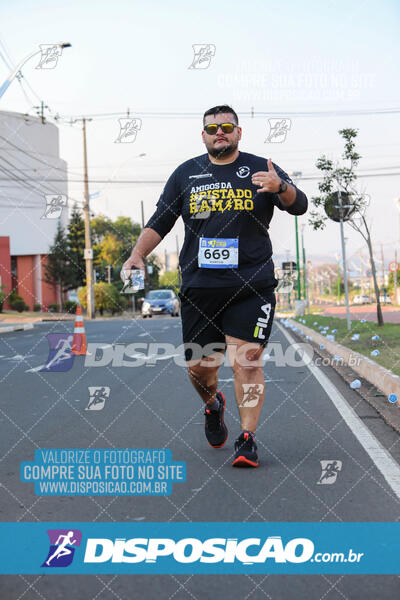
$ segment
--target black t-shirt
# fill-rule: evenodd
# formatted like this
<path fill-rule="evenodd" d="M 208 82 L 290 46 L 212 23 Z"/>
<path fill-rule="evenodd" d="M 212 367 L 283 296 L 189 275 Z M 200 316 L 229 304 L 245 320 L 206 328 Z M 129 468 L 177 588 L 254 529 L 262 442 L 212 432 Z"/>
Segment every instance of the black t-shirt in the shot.
<path fill-rule="evenodd" d="M 170 176 L 159 199 L 156 210 L 145 226 L 156 231 L 163 238 L 172 228 L 178 217 L 182 216 L 185 226 L 185 237 L 179 260 L 183 287 L 241 287 L 245 284 L 257 282 L 266 286 L 275 284 L 272 248 L 268 230 L 275 206 L 293 215 L 300 215 L 306 212 L 308 203 L 306 195 L 296 187 L 296 201 L 288 208 L 284 207 L 276 193 L 257 193 L 257 187 L 251 183 L 252 173 L 268 170 L 267 159 L 240 151 L 238 158 L 232 163 L 222 165 L 211 163 L 207 154 L 193 158 L 181 164 Z M 198 263 L 199 240 L 201 237 L 212 238 L 239 238 L 238 268 L 199 268 Z M 274 164 L 274 168 L 280 177 L 293 185 L 292 181 L 284 171 Z"/>

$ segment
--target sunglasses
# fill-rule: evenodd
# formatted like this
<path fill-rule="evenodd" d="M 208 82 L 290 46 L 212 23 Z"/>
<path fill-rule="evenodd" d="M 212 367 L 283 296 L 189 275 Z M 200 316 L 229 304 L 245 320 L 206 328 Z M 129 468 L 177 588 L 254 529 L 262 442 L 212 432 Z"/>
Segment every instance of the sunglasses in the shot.
<path fill-rule="evenodd" d="M 204 126 L 204 130 L 207 134 L 211 135 L 215 135 L 218 131 L 220 127 L 223 133 L 228 134 L 232 133 L 234 129 L 238 125 L 231 123 L 225 123 L 219 124 L 213 123 L 215 124 L 208 124 Z"/>

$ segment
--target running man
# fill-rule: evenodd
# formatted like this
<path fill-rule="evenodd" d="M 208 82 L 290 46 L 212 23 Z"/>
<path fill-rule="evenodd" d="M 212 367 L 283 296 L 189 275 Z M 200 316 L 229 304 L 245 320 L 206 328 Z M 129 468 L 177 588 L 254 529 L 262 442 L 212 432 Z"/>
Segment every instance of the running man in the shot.
<path fill-rule="evenodd" d="M 58 351 L 50 361 L 45 365 L 44 369 L 49 369 L 53 365 L 63 361 L 71 358 L 71 346 L 73 339 L 73 335 L 71 335 L 64 339 L 59 339 L 55 348 Z"/>
<path fill-rule="evenodd" d="M 224 421 L 225 397 L 218 388 L 218 371 L 227 348 L 234 375 L 234 387 L 241 423 L 241 432 L 234 445 L 235 451 L 233 466 L 257 467 L 259 463 L 255 438 L 255 433 L 264 398 L 265 384 L 262 367 L 262 354 L 270 334 L 275 306 L 274 288 L 277 284 L 268 229 L 275 207 L 292 215 L 305 214 L 308 203 L 305 194 L 296 187 L 286 173 L 269 159 L 238 151 L 238 145 L 242 134 L 237 115 L 231 107 L 223 105 L 208 109 L 204 114 L 202 137 L 207 153 L 184 162 L 170 176 L 161 195 L 155 212 L 147 223 L 123 269 L 144 268 L 143 258 L 149 255 L 172 228 L 178 217 L 182 216 L 185 227 L 185 238 L 179 259 L 182 281 L 180 293 L 183 339 L 189 378 L 205 405 L 205 435 L 210 445 L 217 449 L 225 444 L 229 433 Z M 202 352 L 196 354 L 195 349 L 200 347 Z M 245 397 L 251 392 L 250 403 Z"/>
<path fill-rule="evenodd" d="M 55 558 L 59 558 L 66 555 L 71 554 L 71 550 L 66 546 L 76 544 L 76 540 L 70 539 L 74 536 L 73 531 L 69 531 L 68 534 L 64 535 L 61 534 L 58 538 L 56 542 L 57 548 L 53 554 L 46 562 L 47 565 L 50 566 L 50 562 Z"/>

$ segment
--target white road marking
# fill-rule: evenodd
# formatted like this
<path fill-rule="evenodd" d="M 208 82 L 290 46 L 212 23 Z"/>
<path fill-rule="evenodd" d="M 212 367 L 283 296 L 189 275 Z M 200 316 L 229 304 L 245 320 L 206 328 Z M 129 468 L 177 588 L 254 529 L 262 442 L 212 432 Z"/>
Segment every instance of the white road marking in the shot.
<path fill-rule="evenodd" d="M 168 355 L 160 355 L 157 360 L 165 360 L 178 356 L 182 356 L 178 353 L 174 354 Z"/>
<path fill-rule="evenodd" d="M 36 372 L 41 370 L 45 365 L 44 364 L 42 365 L 37 366 L 39 367 L 32 368 L 25 371 L 27 373 L 31 373 Z"/>
<path fill-rule="evenodd" d="M 400 498 L 400 466 L 378 440 L 364 424 L 336 387 L 319 367 L 315 366 L 311 361 L 305 366 L 307 366 L 331 400 L 345 422 L 366 452 L 398 498 Z M 304 350 L 304 345 L 297 344 L 292 336 L 277 322 L 277 325 L 289 342 L 294 348 L 298 347 L 299 351 L 306 352 L 310 356 L 313 352 L 308 349 Z"/>
<path fill-rule="evenodd" d="M 12 357 L 6 358 L 6 360 L 10 360 L 21 361 L 35 356 L 34 354 L 22 355 L 18 355 L 18 354 Z"/>

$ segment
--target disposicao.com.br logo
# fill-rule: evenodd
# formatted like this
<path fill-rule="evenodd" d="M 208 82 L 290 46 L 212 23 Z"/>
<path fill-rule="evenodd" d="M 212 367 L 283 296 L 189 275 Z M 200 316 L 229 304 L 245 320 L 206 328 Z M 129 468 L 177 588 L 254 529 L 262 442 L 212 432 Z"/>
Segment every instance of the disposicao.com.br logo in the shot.
<path fill-rule="evenodd" d="M 354 552 L 351 548 L 347 553 L 314 553 L 314 542 L 307 538 L 293 538 L 284 545 L 281 536 L 270 536 L 265 539 L 259 538 L 210 538 L 203 540 L 191 537 L 176 540 L 168 538 L 117 538 L 113 540 L 105 538 L 88 538 L 84 558 L 84 563 L 105 563 L 110 561 L 114 563 L 155 563 L 168 557 L 181 564 L 206 563 L 210 564 L 223 563 L 233 563 L 237 562 L 247 565 L 266 563 L 269 559 L 276 563 L 291 563 L 296 564 L 308 562 L 359 562 L 363 554 Z"/>

